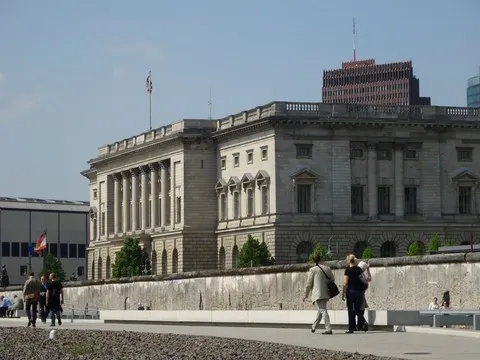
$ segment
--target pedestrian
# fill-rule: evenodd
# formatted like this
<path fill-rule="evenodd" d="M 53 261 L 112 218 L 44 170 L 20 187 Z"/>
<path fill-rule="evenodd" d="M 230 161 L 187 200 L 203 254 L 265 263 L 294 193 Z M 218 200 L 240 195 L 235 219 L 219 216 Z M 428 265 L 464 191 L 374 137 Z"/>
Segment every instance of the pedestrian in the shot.
<path fill-rule="evenodd" d="M 46 304 L 50 312 L 51 324 L 50 326 L 55 326 L 55 320 L 57 320 L 60 327 L 62 325 L 61 314 L 63 310 L 62 306 L 64 302 L 63 289 L 62 283 L 56 279 L 55 273 L 51 273 L 49 278 L 51 282 L 47 285 Z"/>
<path fill-rule="evenodd" d="M 46 323 L 46 320 L 48 316 L 48 309 L 46 303 L 47 283 L 45 275 L 43 275 L 42 277 L 41 275 L 40 296 L 39 302 L 40 310 L 40 315 L 42 323 Z"/>
<path fill-rule="evenodd" d="M 313 304 L 315 304 L 318 310 L 316 318 L 312 326 L 311 331 L 313 334 L 323 317 L 325 320 L 325 331 L 321 334 L 326 335 L 331 335 L 332 331 L 327 306 L 330 296 L 329 290 L 327 284 L 329 280 L 333 280 L 334 276 L 330 267 L 320 264 L 320 256 L 315 255 L 314 258 L 315 265 L 309 271 L 303 301 L 305 302 L 310 293 L 311 295 L 311 300 Z"/>
<path fill-rule="evenodd" d="M 26 313 L 28 318 L 28 322 L 27 326 L 37 327 L 36 325 L 38 301 L 40 297 L 40 282 L 34 277 L 34 273 L 32 270 L 29 274 L 29 278 L 25 282 L 23 290 L 23 295 L 25 302 Z"/>
<path fill-rule="evenodd" d="M 360 329 L 366 331 L 369 329 L 365 327 L 365 321 L 362 309 L 365 298 L 366 285 L 362 278 L 362 274 L 363 272 L 361 268 L 357 266 L 357 258 L 353 255 L 349 255 L 346 260 L 347 262 L 347 267 L 344 274 L 344 283 L 342 297 L 342 301 L 346 300 L 348 315 L 348 321 L 349 329 L 346 333 L 352 334 L 355 331 Z M 357 322 L 357 317 L 358 319 L 358 325 Z"/>
<path fill-rule="evenodd" d="M 368 304 L 366 300 L 365 293 L 368 288 L 369 288 L 369 284 L 372 280 L 372 276 L 370 270 L 370 265 L 368 259 L 366 262 L 362 261 L 360 261 L 358 265 L 362 270 L 361 280 L 364 282 L 365 286 L 364 299 L 361 310 L 361 314 L 364 318 L 365 312 L 366 308 L 368 308 Z M 363 329 L 364 331 L 368 331 L 368 323 L 366 319 L 365 320 L 365 321 Z M 357 329 L 358 331 L 363 330 L 361 329 Z"/>

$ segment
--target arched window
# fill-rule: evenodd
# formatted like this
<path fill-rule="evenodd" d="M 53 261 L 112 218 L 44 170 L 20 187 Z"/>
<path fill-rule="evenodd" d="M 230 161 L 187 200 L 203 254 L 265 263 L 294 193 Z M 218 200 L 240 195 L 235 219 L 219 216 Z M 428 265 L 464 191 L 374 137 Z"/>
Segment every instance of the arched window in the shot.
<path fill-rule="evenodd" d="M 91 280 L 95 280 L 95 260 L 93 260 L 92 263 L 91 268 L 91 272 L 90 276 L 89 276 Z"/>
<path fill-rule="evenodd" d="M 357 241 L 354 246 L 353 253 L 357 258 L 361 258 L 363 255 L 364 250 L 368 247 L 368 243 L 365 241 Z"/>
<path fill-rule="evenodd" d="M 236 245 L 235 244 L 232 250 L 232 268 L 236 268 L 237 266 L 238 250 L 238 246 Z"/>
<path fill-rule="evenodd" d="M 98 279 L 102 279 L 103 275 L 103 267 L 102 258 L 103 257 L 99 256 L 98 261 L 98 266 L 97 275 Z"/>
<path fill-rule="evenodd" d="M 168 267 L 167 258 L 167 251 L 164 249 L 162 253 L 162 274 L 167 274 Z"/>
<path fill-rule="evenodd" d="M 380 249 L 380 256 L 383 257 L 395 257 L 396 255 L 396 245 L 394 241 L 387 241 L 383 243 Z"/>
<path fill-rule="evenodd" d="M 308 260 L 308 258 L 312 251 L 313 250 L 313 246 L 311 242 L 307 241 L 302 241 L 297 245 L 296 252 L 297 257 L 296 260 L 297 263 L 306 263 Z"/>
<path fill-rule="evenodd" d="M 219 269 L 221 270 L 225 269 L 225 259 L 226 255 L 225 252 L 225 248 L 222 246 L 219 251 Z"/>
<path fill-rule="evenodd" d="M 111 261 L 110 256 L 107 256 L 106 263 L 106 279 L 109 279 L 111 276 Z"/>
<path fill-rule="evenodd" d="M 176 248 L 173 250 L 172 257 L 172 273 L 177 273 L 178 271 L 178 252 Z"/>
<path fill-rule="evenodd" d="M 152 250 L 151 258 L 151 262 L 152 274 L 155 275 L 157 274 L 157 254 L 156 250 Z"/>

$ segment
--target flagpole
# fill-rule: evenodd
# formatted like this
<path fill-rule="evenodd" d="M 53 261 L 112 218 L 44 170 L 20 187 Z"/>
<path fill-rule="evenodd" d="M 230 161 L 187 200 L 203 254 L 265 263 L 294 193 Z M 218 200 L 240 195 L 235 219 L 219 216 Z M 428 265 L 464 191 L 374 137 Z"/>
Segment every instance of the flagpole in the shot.
<path fill-rule="evenodd" d="M 149 98 L 149 129 L 152 130 L 152 119 L 151 121 L 152 115 L 151 99 L 152 95 L 152 89 L 150 85 Z M 149 73 L 149 81 L 151 85 L 151 83 L 152 83 L 151 72 L 150 70 Z"/>

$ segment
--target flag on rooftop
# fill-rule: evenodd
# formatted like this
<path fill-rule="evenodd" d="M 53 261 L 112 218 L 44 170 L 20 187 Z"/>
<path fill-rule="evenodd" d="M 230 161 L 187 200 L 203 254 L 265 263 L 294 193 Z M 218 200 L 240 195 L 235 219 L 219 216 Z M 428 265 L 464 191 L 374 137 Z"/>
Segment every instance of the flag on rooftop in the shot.
<path fill-rule="evenodd" d="M 147 76 L 146 81 L 146 88 L 148 93 L 151 94 L 153 89 L 153 85 L 151 75 L 151 73 Z"/>

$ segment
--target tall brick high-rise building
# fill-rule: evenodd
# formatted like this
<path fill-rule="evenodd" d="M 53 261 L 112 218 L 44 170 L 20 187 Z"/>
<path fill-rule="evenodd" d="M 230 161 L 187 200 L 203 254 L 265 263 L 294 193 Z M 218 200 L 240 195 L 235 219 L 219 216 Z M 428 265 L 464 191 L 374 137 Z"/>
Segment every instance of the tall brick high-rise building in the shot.
<path fill-rule="evenodd" d="M 322 100 L 325 103 L 356 103 L 378 105 L 430 105 L 431 101 L 430 97 L 421 97 L 419 87 L 419 79 L 414 76 L 412 62 L 410 61 L 381 64 L 375 64 L 375 59 L 369 59 L 365 60 L 344 62 L 341 69 L 329 70 L 324 71 L 323 77 Z"/>

